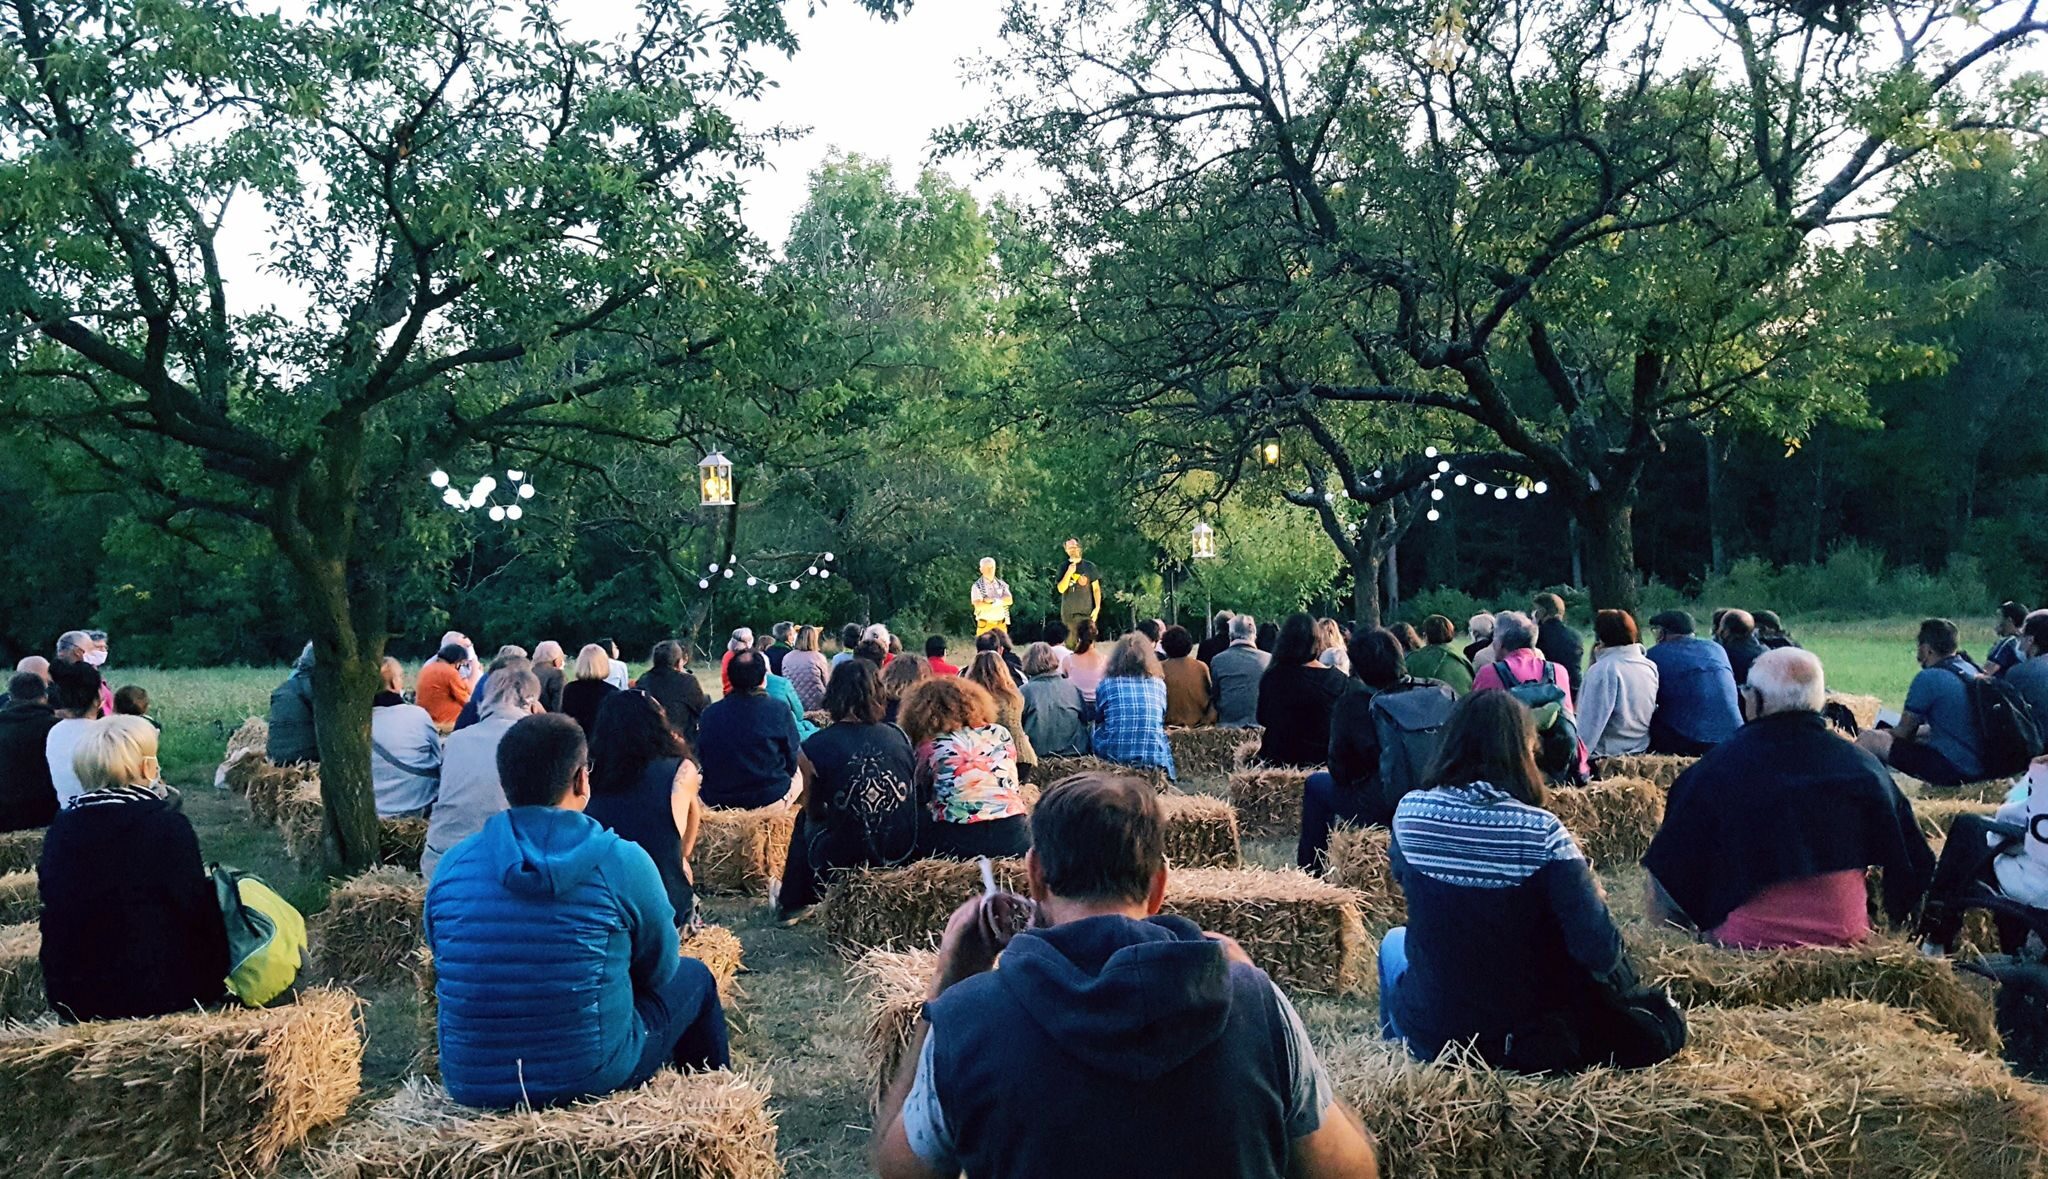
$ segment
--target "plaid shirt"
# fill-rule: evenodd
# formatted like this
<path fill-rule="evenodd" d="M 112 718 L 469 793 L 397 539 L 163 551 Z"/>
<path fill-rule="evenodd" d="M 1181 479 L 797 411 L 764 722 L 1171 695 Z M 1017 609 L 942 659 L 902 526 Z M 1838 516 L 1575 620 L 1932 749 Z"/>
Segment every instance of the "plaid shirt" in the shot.
<path fill-rule="evenodd" d="M 1093 738 L 1094 755 L 1117 763 L 1162 766 L 1171 780 L 1178 775 L 1164 727 L 1166 689 L 1163 680 L 1149 676 L 1125 676 L 1102 679 L 1094 698 L 1098 716 Z"/>

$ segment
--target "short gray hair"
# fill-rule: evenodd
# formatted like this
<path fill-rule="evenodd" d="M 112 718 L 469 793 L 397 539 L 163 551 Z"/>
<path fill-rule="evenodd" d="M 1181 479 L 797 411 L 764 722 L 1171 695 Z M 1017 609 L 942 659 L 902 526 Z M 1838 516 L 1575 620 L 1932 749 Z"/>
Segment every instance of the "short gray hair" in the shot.
<path fill-rule="evenodd" d="M 1502 653 L 1534 647 L 1537 641 L 1538 630 L 1535 622 L 1528 614 L 1517 611 L 1503 611 L 1494 616 L 1493 640 Z"/>
<path fill-rule="evenodd" d="M 771 629 L 771 633 L 775 640 L 782 642 L 787 642 L 795 632 L 796 624 L 790 621 L 775 622 Z"/>
<path fill-rule="evenodd" d="M 1248 613 L 1234 615 L 1229 621 L 1229 636 L 1233 642 L 1237 641 L 1256 640 L 1257 624 L 1254 616 Z"/>
<path fill-rule="evenodd" d="M 1496 620 L 1494 614 L 1482 612 L 1473 615 L 1468 620 L 1467 626 L 1468 632 L 1476 639 L 1485 638 L 1490 639 L 1493 634 Z"/>
<path fill-rule="evenodd" d="M 1758 715 L 1798 712 L 1820 713 L 1826 702 L 1826 689 L 1823 667 L 1817 656 L 1800 648 L 1783 648 L 1769 651 L 1755 660 L 1750 669 L 1746 685 L 1757 694 Z"/>
<path fill-rule="evenodd" d="M 81 630 L 73 630 L 62 633 L 56 642 L 55 653 L 61 657 L 66 651 L 73 650 L 88 651 L 92 649 L 93 644 L 88 632 Z"/>
<path fill-rule="evenodd" d="M 869 625 L 863 632 L 861 641 L 872 641 L 882 644 L 886 649 L 892 636 L 887 626 L 879 622 Z"/>
<path fill-rule="evenodd" d="M 540 685 L 528 659 L 514 659 L 490 673 L 483 700 L 479 705 L 479 715 L 486 715 L 506 711 L 529 713 L 540 696 Z"/>
<path fill-rule="evenodd" d="M 1034 642 L 1026 650 L 1021 659 L 1022 669 L 1027 676 L 1035 676 L 1055 672 L 1060 669 L 1061 663 L 1051 646 L 1044 642 Z"/>

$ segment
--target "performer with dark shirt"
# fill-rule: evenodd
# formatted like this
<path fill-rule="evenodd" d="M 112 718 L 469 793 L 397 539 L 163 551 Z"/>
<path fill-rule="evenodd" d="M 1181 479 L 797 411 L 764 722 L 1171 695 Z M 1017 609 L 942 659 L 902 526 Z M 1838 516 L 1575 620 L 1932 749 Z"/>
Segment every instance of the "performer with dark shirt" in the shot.
<path fill-rule="evenodd" d="M 1093 564 L 1083 559 L 1083 551 L 1078 539 L 1070 538 L 1064 543 L 1068 562 L 1056 586 L 1060 599 L 1060 617 L 1073 634 L 1082 620 L 1097 621 L 1101 604 L 1101 590 L 1097 570 Z"/>

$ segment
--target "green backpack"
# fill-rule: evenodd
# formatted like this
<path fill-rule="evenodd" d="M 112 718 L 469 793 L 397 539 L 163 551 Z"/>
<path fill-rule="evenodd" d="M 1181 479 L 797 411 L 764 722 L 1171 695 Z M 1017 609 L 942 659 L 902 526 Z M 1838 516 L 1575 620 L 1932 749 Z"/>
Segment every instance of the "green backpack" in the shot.
<path fill-rule="evenodd" d="M 217 864 L 211 869 L 227 935 L 230 969 L 226 982 L 227 990 L 249 1007 L 263 1007 L 290 991 L 304 963 L 308 937 L 303 916 L 277 892 L 254 875 Z"/>

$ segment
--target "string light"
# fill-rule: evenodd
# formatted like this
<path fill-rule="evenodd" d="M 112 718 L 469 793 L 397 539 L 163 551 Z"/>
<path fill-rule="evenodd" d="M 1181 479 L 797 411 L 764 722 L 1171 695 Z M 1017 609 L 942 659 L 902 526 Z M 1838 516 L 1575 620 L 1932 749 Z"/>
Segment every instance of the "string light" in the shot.
<path fill-rule="evenodd" d="M 1527 499 L 1530 493 L 1528 488 L 1524 487 L 1516 488 L 1515 494 L 1515 498 L 1519 500 Z"/>
<path fill-rule="evenodd" d="M 1436 469 L 1439 474 L 1448 472 L 1452 469 L 1451 464 L 1448 460 L 1439 460 Z"/>
<path fill-rule="evenodd" d="M 1426 458 L 1436 458 L 1439 453 L 1439 449 L 1432 445 L 1426 447 L 1424 453 Z"/>
<path fill-rule="evenodd" d="M 1435 522 L 1441 519 L 1441 513 L 1438 509 L 1432 508 L 1427 512 L 1427 519 L 1431 522 Z"/>
<path fill-rule="evenodd" d="M 1547 483 L 1543 481 L 1539 480 L 1534 485 L 1533 489 L 1536 494 L 1541 495 L 1546 493 L 1548 489 Z"/>
<path fill-rule="evenodd" d="M 710 590 L 717 579 L 732 579 L 743 575 L 748 588 L 764 589 L 769 593 L 795 592 L 801 589 L 803 582 L 798 576 L 767 576 L 749 571 L 737 564 L 714 561 L 708 563 L 706 573 L 697 579 L 697 589 Z M 831 571 L 827 566 L 837 558 L 835 554 L 826 551 L 805 562 L 805 576 L 814 577 L 821 581 L 830 579 Z"/>
<path fill-rule="evenodd" d="M 1499 500 L 1505 500 L 1508 496 L 1508 492 L 1506 488 L 1502 487 L 1498 487 L 1494 489 L 1494 497 Z"/>
<path fill-rule="evenodd" d="M 519 501 L 532 499 L 537 492 L 523 470 L 507 469 L 505 473 L 507 484 L 501 485 L 494 476 L 487 474 L 478 478 L 466 494 L 457 487 L 447 471 L 437 468 L 428 475 L 430 485 L 440 490 L 440 502 L 457 512 L 483 511 L 494 522 L 516 522 L 523 518 L 524 510 Z M 511 502 L 502 504 L 495 501 L 495 494 L 502 487 L 510 494 Z"/>
<path fill-rule="evenodd" d="M 1432 501 L 1440 501 L 1444 499 L 1445 494 L 1441 488 L 1433 488 L 1430 494 Z"/>
<path fill-rule="evenodd" d="M 1456 486 L 1463 487 L 1468 483 L 1468 477 L 1461 472 L 1454 476 L 1454 482 Z"/>

